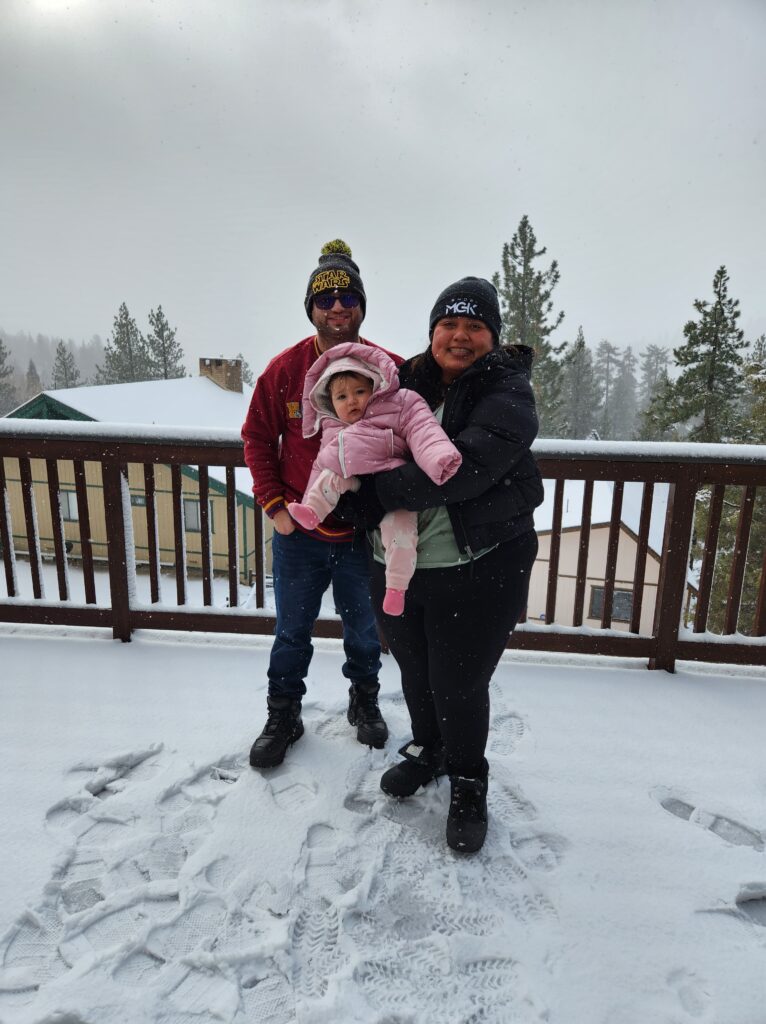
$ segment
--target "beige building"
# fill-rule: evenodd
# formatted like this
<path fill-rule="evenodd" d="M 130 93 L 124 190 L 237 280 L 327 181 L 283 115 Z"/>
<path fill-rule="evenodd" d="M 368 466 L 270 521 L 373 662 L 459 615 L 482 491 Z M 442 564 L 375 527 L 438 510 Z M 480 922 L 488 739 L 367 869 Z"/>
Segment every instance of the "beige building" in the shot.
<path fill-rule="evenodd" d="M 627 631 L 632 616 L 634 577 L 643 487 L 640 483 L 628 482 L 624 487 L 612 616 L 612 629 Z M 594 484 L 583 618 L 583 625 L 600 629 L 613 493 L 613 483 L 596 480 Z M 583 481 L 566 481 L 564 492 L 556 606 L 554 623 L 567 626 L 573 625 L 574 602 L 582 519 Z M 652 634 L 668 490 L 666 484 L 655 484 L 641 611 L 640 633 Z M 546 498 L 534 515 L 540 543 L 538 558 L 533 568 L 528 603 L 528 621 L 545 621 L 555 481 L 545 480 Z"/>
<path fill-rule="evenodd" d="M 192 425 L 199 428 L 240 430 L 253 390 L 242 385 L 240 360 L 201 359 L 199 377 L 45 391 L 10 413 L 8 418 L 90 421 L 161 427 Z M 246 584 L 255 570 L 255 508 L 249 469 L 235 469 L 240 579 Z M 226 572 L 228 550 L 225 473 L 222 467 L 209 467 L 209 507 L 213 571 Z M 171 467 L 157 464 L 154 471 L 158 545 L 161 565 L 167 568 L 175 564 L 175 533 L 173 519 Z M 187 568 L 201 568 L 201 523 L 198 473 L 194 466 L 181 467 Z M 66 548 L 71 558 L 76 559 L 82 554 L 73 462 L 61 461 L 58 466 L 60 496 Z M 85 467 L 93 558 L 98 560 L 107 558 L 107 539 L 100 463 L 86 462 Z M 146 496 L 143 465 L 129 465 L 128 472 L 136 561 L 139 568 L 148 562 Z M 40 543 L 43 555 L 54 552 L 46 466 L 44 460 L 30 460 Z M 7 457 L 4 461 L 15 551 L 26 554 L 27 539 L 18 460 Z"/>

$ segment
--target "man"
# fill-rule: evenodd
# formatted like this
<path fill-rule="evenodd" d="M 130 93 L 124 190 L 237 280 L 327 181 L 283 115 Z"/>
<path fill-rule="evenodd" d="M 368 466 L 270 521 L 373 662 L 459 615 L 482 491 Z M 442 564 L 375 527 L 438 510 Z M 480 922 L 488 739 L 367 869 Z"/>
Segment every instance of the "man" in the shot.
<path fill-rule="evenodd" d="M 301 701 L 306 692 L 305 679 L 313 653 L 311 634 L 325 590 L 332 582 L 335 605 L 341 616 L 346 660 L 342 670 L 349 683 L 348 722 L 356 726 L 358 742 L 377 748 L 383 747 L 389 732 L 378 707 L 380 647 L 369 596 L 367 557 L 362 544 L 354 541 L 352 528 L 330 517 L 309 532 L 296 525 L 285 508 L 290 501 L 301 501 L 319 445 L 319 437 L 302 437 L 302 396 L 306 372 L 318 357 L 331 346 L 345 342 L 371 344 L 358 336 L 366 310 L 366 297 L 358 267 L 345 243 L 337 239 L 323 247 L 318 266 L 309 278 L 304 307 L 317 332 L 275 356 L 258 379 L 242 433 L 245 447 L 245 460 L 253 475 L 255 497 L 273 523 L 272 558 L 277 627 L 268 672 L 267 723 L 250 750 L 250 764 L 257 769 L 281 764 L 288 748 L 302 736 Z"/>

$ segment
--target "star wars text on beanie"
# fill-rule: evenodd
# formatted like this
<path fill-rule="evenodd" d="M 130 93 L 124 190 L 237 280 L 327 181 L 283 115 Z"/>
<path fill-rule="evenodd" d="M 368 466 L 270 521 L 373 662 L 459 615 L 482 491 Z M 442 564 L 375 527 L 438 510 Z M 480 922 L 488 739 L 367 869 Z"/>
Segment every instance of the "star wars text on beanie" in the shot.
<path fill-rule="evenodd" d="M 360 303 L 363 319 L 366 312 L 366 297 L 358 266 L 353 260 L 350 247 L 340 238 L 325 244 L 322 248 L 317 268 L 310 275 L 304 304 L 307 315 L 311 321 L 314 296 L 322 292 L 331 291 L 353 292 L 360 296 Z"/>
<path fill-rule="evenodd" d="M 463 316 L 483 321 L 493 334 L 495 344 L 499 344 L 499 337 L 502 330 L 502 322 L 497 291 L 492 283 L 486 279 L 468 276 L 446 287 L 438 297 L 429 317 L 429 337 L 433 334 L 434 326 L 442 319 L 453 316 Z"/>

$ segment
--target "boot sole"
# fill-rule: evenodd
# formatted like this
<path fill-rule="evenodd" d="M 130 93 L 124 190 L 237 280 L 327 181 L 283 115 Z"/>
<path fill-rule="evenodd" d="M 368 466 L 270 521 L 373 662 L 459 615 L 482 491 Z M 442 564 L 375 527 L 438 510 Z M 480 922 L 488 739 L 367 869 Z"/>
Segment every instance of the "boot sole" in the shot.
<path fill-rule="evenodd" d="M 257 755 L 254 757 L 251 751 L 249 762 L 251 767 L 258 768 L 276 767 L 283 762 L 288 749 L 298 741 L 304 735 L 304 727 L 301 725 L 300 731 L 291 738 L 286 749 L 280 756 L 268 755 L 261 757 Z"/>

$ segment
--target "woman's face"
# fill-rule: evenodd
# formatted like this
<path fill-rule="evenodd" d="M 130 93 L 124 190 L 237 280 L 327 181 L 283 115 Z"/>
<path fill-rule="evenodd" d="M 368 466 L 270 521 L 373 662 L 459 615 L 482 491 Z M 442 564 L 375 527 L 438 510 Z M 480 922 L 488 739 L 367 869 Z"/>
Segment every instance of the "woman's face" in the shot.
<path fill-rule="evenodd" d="M 493 349 L 493 334 L 483 321 L 461 316 L 455 316 L 439 320 L 435 327 L 432 338 L 431 349 L 435 360 L 441 369 L 443 381 L 448 384 L 454 380 L 478 359 Z"/>

